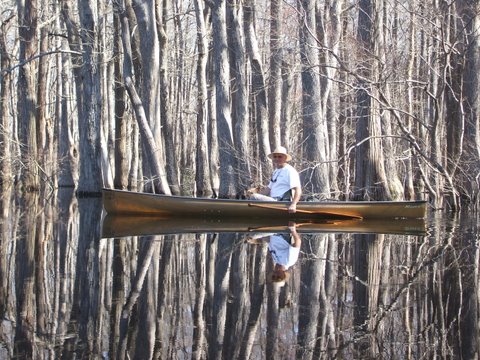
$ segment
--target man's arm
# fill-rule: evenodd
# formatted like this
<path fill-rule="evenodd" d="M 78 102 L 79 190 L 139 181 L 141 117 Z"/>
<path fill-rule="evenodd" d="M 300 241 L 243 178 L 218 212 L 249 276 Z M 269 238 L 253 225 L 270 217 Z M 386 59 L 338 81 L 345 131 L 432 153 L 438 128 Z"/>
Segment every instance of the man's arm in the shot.
<path fill-rule="evenodd" d="M 300 200 L 302 194 L 302 190 L 300 186 L 299 186 L 292 188 L 293 196 L 293 198 L 288 210 L 291 213 L 295 213 L 296 211 L 296 206 L 297 204 Z"/>

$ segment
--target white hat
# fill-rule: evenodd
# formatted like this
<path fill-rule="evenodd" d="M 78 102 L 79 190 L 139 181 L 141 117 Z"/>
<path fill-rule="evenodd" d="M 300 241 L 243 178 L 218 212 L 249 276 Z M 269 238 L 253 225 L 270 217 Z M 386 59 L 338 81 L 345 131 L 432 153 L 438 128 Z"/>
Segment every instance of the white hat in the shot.
<path fill-rule="evenodd" d="M 286 148 L 282 146 L 278 146 L 272 153 L 267 156 L 271 159 L 272 159 L 274 154 L 279 154 L 286 155 L 287 158 L 286 161 L 290 161 L 292 158 L 287 152 Z"/>

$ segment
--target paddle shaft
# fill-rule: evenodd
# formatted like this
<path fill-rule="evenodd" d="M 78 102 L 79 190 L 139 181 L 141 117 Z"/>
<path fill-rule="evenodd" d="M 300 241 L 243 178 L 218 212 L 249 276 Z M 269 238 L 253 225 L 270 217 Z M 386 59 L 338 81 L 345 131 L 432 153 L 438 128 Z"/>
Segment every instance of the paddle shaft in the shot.
<path fill-rule="evenodd" d="M 362 217 L 356 215 L 344 214 L 340 214 L 326 211 L 318 210 L 317 211 L 303 210 L 297 209 L 296 212 L 298 213 L 311 214 L 315 214 L 333 216 L 338 216 L 355 219 L 362 219 Z M 263 204 L 249 203 L 248 205 L 252 207 L 257 207 L 276 210 L 284 211 L 288 211 L 288 208 L 269 205 Z"/>

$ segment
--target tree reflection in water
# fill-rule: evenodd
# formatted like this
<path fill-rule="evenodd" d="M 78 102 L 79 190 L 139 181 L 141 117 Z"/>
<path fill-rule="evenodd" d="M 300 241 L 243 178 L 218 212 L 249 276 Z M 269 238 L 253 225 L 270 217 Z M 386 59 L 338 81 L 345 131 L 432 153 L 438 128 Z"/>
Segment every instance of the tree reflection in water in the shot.
<path fill-rule="evenodd" d="M 476 219 L 468 217 L 432 219 L 428 236 L 327 234 L 303 235 L 300 257 L 284 287 L 274 287 L 268 277 L 273 265 L 267 246 L 253 246 L 245 241 L 245 234 L 187 234 L 100 239 L 101 200 L 75 199 L 71 191 L 60 191 L 48 197 L 29 194 L 15 199 L 12 190 L 5 189 L 0 200 L 2 218 L 0 224 L 0 358 L 165 358 L 311 358 L 475 358 L 478 353 L 478 240 Z"/>

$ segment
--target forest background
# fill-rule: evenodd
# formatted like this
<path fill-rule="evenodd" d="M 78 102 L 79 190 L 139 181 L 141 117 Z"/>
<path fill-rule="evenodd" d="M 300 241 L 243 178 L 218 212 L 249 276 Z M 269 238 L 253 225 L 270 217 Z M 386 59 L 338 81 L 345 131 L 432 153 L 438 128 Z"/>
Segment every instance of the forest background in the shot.
<path fill-rule="evenodd" d="M 78 195 L 95 195 L 104 187 L 173 194 L 231 197 L 243 188 L 268 181 L 272 168 L 266 156 L 279 145 L 285 145 L 294 158 L 293 164 L 300 172 L 307 197 L 376 200 L 428 199 L 434 208 L 458 209 L 465 204 L 478 205 L 480 169 L 479 72 L 480 67 L 478 1 L 292 0 L 154 0 L 78 0 L 7 0 L 0 3 L 0 152 L 2 188 L 14 184 L 22 191 L 75 186 Z"/>

